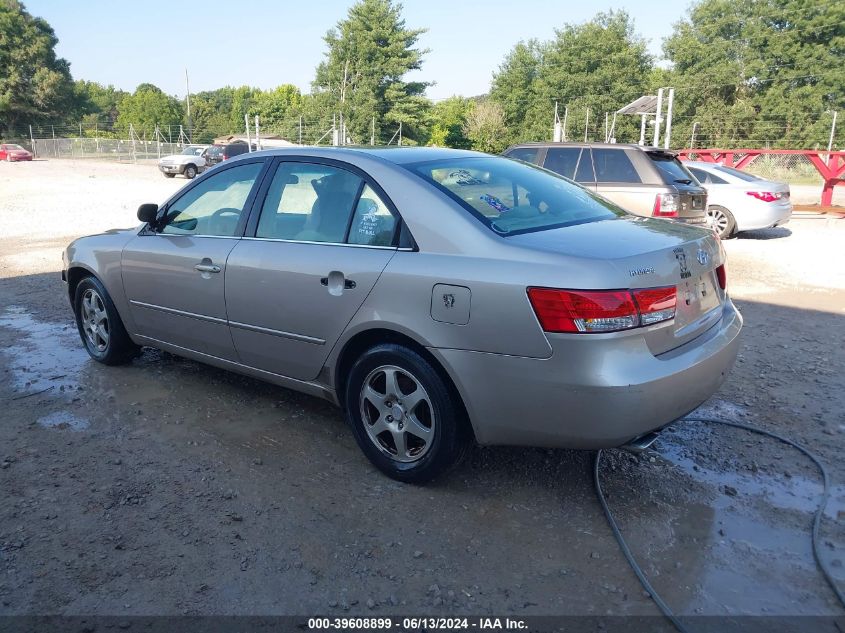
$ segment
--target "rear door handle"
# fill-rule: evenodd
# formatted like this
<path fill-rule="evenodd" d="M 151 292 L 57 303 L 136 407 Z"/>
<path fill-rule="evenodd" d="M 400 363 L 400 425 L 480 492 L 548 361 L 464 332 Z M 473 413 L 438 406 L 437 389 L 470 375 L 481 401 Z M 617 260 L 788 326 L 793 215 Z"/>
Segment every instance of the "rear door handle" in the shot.
<path fill-rule="evenodd" d="M 344 289 L 354 289 L 357 285 L 355 281 L 350 279 L 344 279 Z M 324 286 L 328 286 L 329 281 L 328 277 L 322 277 L 319 282 Z"/>
<path fill-rule="evenodd" d="M 211 264 L 204 264 L 196 264 L 194 268 L 198 271 L 202 272 L 215 273 L 221 273 L 221 267 L 217 265 Z"/>

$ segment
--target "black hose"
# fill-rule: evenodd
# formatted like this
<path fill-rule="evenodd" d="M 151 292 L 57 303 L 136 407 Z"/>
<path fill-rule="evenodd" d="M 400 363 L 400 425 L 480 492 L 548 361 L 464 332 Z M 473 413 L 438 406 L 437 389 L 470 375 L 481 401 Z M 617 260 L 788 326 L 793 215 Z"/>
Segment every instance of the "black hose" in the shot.
<path fill-rule="evenodd" d="M 830 482 L 826 468 L 817 456 L 801 445 L 778 434 L 745 424 L 713 418 L 697 417 L 693 418 L 684 418 L 680 421 L 718 424 L 733 427 L 775 439 L 800 451 L 814 463 L 820 472 L 823 484 L 823 490 L 819 505 L 814 517 L 811 535 L 814 558 L 822 574 L 841 604 L 845 609 L 845 597 L 837 585 L 821 555 L 819 543 L 821 522 L 828 503 L 830 491 Z M 612 531 L 622 552 L 641 584 L 664 615 L 682 633 L 689 633 L 671 609 L 654 589 L 629 548 L 610 510 L 601 486 L 599 475 L 600 464 L 603 451 L 599 450 L 596 454 L 593 472 L 596 494 Z"/>

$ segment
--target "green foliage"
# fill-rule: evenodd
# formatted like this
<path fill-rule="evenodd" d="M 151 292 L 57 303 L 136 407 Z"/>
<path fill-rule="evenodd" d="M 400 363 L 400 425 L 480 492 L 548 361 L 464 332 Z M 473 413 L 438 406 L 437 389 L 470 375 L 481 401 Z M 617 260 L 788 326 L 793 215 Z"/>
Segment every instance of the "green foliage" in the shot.
<path fill-rule="evenodd" d="M 135 133 L 139 135 L 146 134 L 149 138 L 153 137 L 156 126 L 163 128 L 170 126 L 177 126 L 183 123 L 184 110 L 181 102 L 174 97 L 167 95 L 154 85 L 146 83 L 138 86 L 134 93 L 121 99 L 117 107 L 118 113 L 116 128 L 122 132 L 128 132 L 130 124 L 133 126 Z"/>
<path fill-rule="evenodd" d="M 414 47 L 424 29 L 408 29 L 401 15 L 401 6 L 389 0 L 360 0 L 349 9 L 347 18 L 339 22 L 324 38 L 328 48 L 325 59 L 318 67 L 313 85 L 315 92 L 327 94 L 326 104 L 333 110 L 343 115 L 348 132 L 354 142 L 367 142 L 371 134 L 372 116 L 376 116 L 376 139 L 387 140 L 401 121 L 403 126 L 403 136 L 407 139 L 420 141 L 425 137 L 425 123 L 429 103 L 423 94 L 428 84 L 420 82 L 406 82 L 403 77 L 410 71 L 421 68 L 423 55 L 429 51 Z"/>
<path fill-rule="evenodd" d="M 676 25 L 673 34 L 664 42 L 664 53 L 674 66 L 670 81 L 677 87 L 676 100 L 679 119 L 675 129 L 687 139 L 694 121 L 698 121 L 698 145 L 735 146 L 744 142 L 755 146 L 770 140 L 775 147 L 814 147 L 825 141 L 830 128 L 830 110 L 843 110 L 845 106 L 845 3 L 809 3 L 804 0 L 703 0 L 692 7 L 689 17 Z"/>
<path fill-rule="evenodd" d="M 68 62 L 56 56 L 54 49 L 58 41 L 52 29 L 45 20 L 30 15 L 19 0 L 0 0 L 0 129 L 8 131 L 26 123 L 38 122 L 64 115 L 73 101 L 73 87 Z"/>
<path fill-rule="evenodd" d="M 463 127 L 464 133 L 471 143 L 473 149 L 494 154 L 500 153 L 509 145 L 504 111 L 501 105 L 491 99 L 487 99 L 473 104 L 466 116 L 466 122 Z"/>
<path fill-rule="evenodd" d="M 430 114 L 430 124 L 428 144 L 434 146 L 467 149 L 471 148 L 471 142 L 464 132 L 464 127 L 467 123 L 467 116 L 473 108 L 473 102 L 467 99 L 458 96 L 454 96 L 437 103 L 432 107 Z"/>
<path fill-rule="evenodd" d="M 283 84 L 271 91 L 259 92 L 255 97 L 250 113 L 259 115 L 261 127 L 267 130 L 278 128 L 283 128 L 290 124 L 294 118 L 298 118 L 301 102 L 301 95 L 298 88 L 291 84 Z"/>
<path fill-rule="evenodd" d="M 550 139 L 554 121 L 553 116 L 555 101 L 559 104 L 561 119 L 565 108 L 569 107 L 568 128 L 569 137 L 581 138 L 587 125 L 589 140 L 604 140 L 604 112 L 613 112 L 646 92 L 653 65 L 644 40 L 635 34 L 633 23 L 626 12 L 598 13 L 590 22 L 576 25 L 568 24 L 558 30 L 553 41 L 520 43 L 510 52 L 494 77 L 491 98 L 502 107 L 511 141 Z M 618 119 L 616 136 L 623 140 L 631 140 L 638 129 L 635 122 Z"/>

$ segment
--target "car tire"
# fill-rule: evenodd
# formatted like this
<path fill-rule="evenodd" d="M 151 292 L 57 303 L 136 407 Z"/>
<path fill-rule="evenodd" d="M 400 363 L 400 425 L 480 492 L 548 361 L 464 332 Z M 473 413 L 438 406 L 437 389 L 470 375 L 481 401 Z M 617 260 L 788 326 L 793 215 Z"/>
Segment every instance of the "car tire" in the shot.
<path fill-rule="evenodd" d="M 717 205 L 710 205 L 707 210 L 707 215 L 711 222 L 711 226 L 721 239 L 729 239 L 736 233 L 736 224 L 734 216 L 727 208 Z"/>
<path fill-rule="evenodd" d="M 117 365 L 129 362 L 138 352 L 140 348 L 131 341 L 114 304 L 105 288 L 97 278 L 90 276 L 80 281 L 74 293 L 74 312 L 79 333 L 86 350 L 93 359 L 107 365 Z"/>
<path fill-rule="evenodd" d="M 184 169 L 183 173 L 185 177 L 189 180 L 195 178 L 198 172 L 196 166 L 192 164 L 188 164 Z"/>
<path fill-rule="evenodd" d="M 408 483 L 423 483 L 443 474 L 458 464 L 465 453 L 471 436 L 463 408 L 457 395 L 429 361 L 413 350 L 398 344 L 380 344 L 364 352 L 356 361 L 349 372 L 344 397 L 346 416 L 359 447 L 373 464 L 391 478 Z"/>
<path fill-rule="evenodd" d="M 162 172 L 164 177 L 167 178 L 174 178 L 175 176 L 175 174 L 166 172 Z"/>

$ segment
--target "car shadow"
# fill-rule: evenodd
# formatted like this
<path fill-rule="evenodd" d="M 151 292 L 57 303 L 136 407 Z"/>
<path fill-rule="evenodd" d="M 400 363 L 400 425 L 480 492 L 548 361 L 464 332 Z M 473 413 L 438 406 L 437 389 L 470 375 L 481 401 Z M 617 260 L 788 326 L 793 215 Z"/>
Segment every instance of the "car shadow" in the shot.
<path fill-rule="evenodd" d="M 760 229 L 741 232 L 736 235 L 736 239 L 759 240 L 768 240 L 784 238 L 792 235 L 792 231 L 790 229 L 783 227 L 772 227 L 774 228 Z"/>

